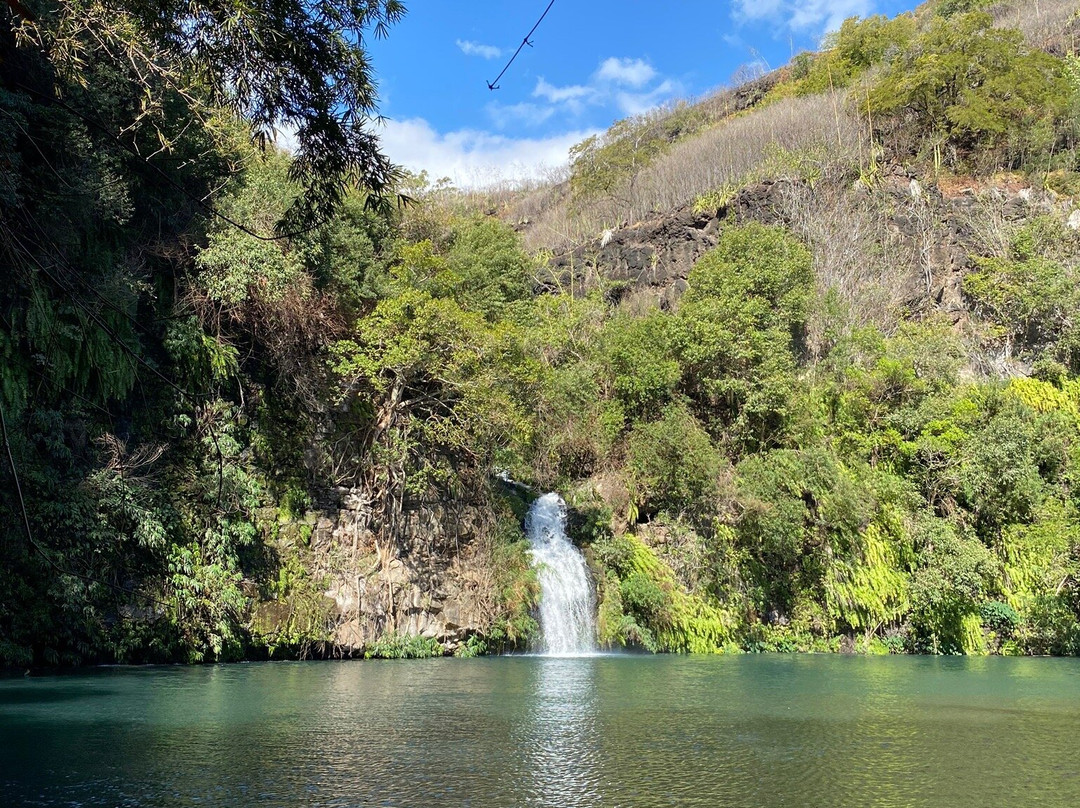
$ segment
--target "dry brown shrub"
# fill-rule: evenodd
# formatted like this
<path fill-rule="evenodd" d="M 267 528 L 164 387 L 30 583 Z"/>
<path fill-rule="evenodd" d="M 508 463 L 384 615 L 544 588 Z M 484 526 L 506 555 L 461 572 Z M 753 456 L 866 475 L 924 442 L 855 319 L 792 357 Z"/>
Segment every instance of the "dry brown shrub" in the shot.
<path fill-rule="evenodd" d="M 918 254 L 890 223 L 888 213 L 875 203 L 869 192 L 837 183 L 820 183 L 813 188 L 801 183 L 787 184 L 782 192 L 780 213 L 785 221 L 812 248 L 818 299 L 834 299 L 840 306 L 819 306 L 812 312 L 808 345 L 815 354 L 828 347 L 830 336 L 849 332 L 854 328 L 872 324 L 888 334 L 899 322 L 906 289 L 911 289 L 911 278 L 919 272 Z M 926 204 L 912 200 L 913 209 Z"/>
<path fill-rule="evenodd" d="M 530 252 L 549 250 L 558 253 L 568 250 L 590 239 L 599 237 L 602 226 L 597 228 L 591 220 L 585 221 L 573 211 L 568 199 L 558 199 L 549 207 L 540 208 L 522 231 L 523 246 Z"/>
<path fill-rule="evenodd" d="M 1006 207 L 1009 197 L 995 189 L 986 189 L 976 194 L 972 206 L 962 217 L 962 221 L 970 234 L 970 244 L 972 253 L 977 255 L 1004 258 L 1008 256 L 1015 226 L 1006 214 Z"/>
<path fill-rule="evenodd" d="M 551 227 L 552 221 L 568 209 L 568 166 L 545 167 L 529 178 L 483 177 L 483 182 L 463 187 L 453 186 L 448 180 L 406 190 L 412 202 L 405 210 L 401 222 L 402 233 L 410 241 L 430 240 L 436 243 L 449 232 L 449 224 L 453 219 L 477 216 L 497 216 L 522 232 L 526 249 L 533 251 L 561 242 L 559 234 L 565 228 L 560 224 L 556 230 Z M 530 241 L 529 234 L 534 229 L 545 235 Z"/>
<path fill-rule="evenodd" d="M 1078 19 L 1080 4 L 1075 0 L 1006 0 L 988 8 L 998 27 L 1018 28 L 1031 45 L 1061 55 L 1075 52 L 1080 44 L 1080 25 Z"/>
<path fill-rule="evenodd" d="M 325 381 L 325 364 L 311 359 L 322 354 L 328 344 L 348 334 L 348 315 L 333 296 L 316 290 L 309 277 L 301 273 L 281 294 L 268 294 L 256 285 L 249 288 L 248 296 L 241 302 L 229 304 L 214 299 L 198 284 L 190 284 L 182 298 L 182 308 L 195 314 L 204 330 L 223 343 L 233 345 L 239 349 L 242 361 L 252 358 L 265 363 L 274 374 L 276 391 L 289 396 L 313 412 L 321 411 L 327 406 L 322 397 Z"/>
<path fill-rule="evenodd" d="M 569 166 L 541 167 L 532 177 L 512 178 L 489 175 L 466 187 L 449 189 L 443 196 L 443 201 L 453 206 L 455 212 L 463 214 L 480 214 L 508 216 L 530 200 L 538 197 L 543 198 L 554 188 L 568 179 Z"/>
<path fill-rule="evenodd" d="M 105 471 L 119 476 L 131 483 L 148 484 L 153 476 L 152 467 L 165 453 L 167 446 L 163 444 L 141 444 L 133 450 L 128 450 L 126 442 L 114 435 L 106 432 L 94 441 L 103 450 Z"/>

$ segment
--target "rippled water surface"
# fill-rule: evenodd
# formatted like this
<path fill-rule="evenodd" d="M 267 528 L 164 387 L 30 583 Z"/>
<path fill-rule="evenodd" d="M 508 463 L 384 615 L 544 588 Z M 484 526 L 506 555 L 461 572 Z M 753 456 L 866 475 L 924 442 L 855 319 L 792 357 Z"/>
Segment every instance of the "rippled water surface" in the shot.
<path fill-rule="evenodd" d="M 671 806 L 889 806 L 1078 806 L 1080 797 L 1080 662 L 1070 660 L 887 658 L 751 656 L 712 658 L 665 657 L 519 658 L 382 662 L 280 663 L 194 668 L 109 669 L 68 676 L 0 680 L 0 804 L 106 806 Z"/>

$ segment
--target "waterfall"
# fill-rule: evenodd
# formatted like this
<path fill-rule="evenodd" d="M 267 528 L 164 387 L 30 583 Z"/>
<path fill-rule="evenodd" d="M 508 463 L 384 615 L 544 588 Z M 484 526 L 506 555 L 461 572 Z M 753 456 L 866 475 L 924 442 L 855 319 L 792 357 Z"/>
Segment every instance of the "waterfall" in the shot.
<path fill-rule="evenodd" d="M 543 654 L 551 656 L 574 656 L 594 653 L 596 648 L 595 599 L 584 558 L 566 536 L 566 506 L 559 494 L 549 493 L 537 499 L 531 507 L 526 519 L 526 530 L 532 547 L 531 552 L 541 591 L 540 620 Z"/>

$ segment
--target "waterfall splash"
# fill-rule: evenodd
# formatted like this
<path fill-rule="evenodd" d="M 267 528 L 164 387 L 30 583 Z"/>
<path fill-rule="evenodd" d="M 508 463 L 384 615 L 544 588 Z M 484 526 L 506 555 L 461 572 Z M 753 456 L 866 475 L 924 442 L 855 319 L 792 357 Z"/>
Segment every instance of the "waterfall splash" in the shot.
<path fill-rule="evenodd" d="M 540 611 L 540 624 L 542 639 L 542 653 L 549 656 L 576 656 L 593 654 L 596 650 L 595 600 L 584 558 L 566 536 L 566 506 L 559 494 L 547 493 L 533 503 L 526 518 L 526 528 L 541 590 Z"/>

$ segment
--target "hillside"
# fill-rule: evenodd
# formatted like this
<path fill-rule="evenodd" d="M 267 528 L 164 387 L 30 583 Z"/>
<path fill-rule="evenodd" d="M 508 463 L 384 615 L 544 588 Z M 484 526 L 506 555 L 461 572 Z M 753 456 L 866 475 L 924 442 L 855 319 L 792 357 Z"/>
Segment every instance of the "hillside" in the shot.
<path fill-rule="evenodd" d="M 524 648 L 536 630 L 537 587 L 521 526 L 529 490 L 563 492 L 598 586 L 600 639 L 606 646 L 682 652 L 789 651 L 1080 654 L 1080 129 L 1080 21 L 1075 4 L 941 0 L 895 19 L 850 20 L 816 53 L 717 94 L 622 121 L 576 147 L 565 178 L 544 186 L 463 191 L 397 176 L 390 189 L 414 200 L 403 208 L 353 184 L 325 215 L 281 231 L 306 195 L 295 157 L 251 144 L 251 123 L 165 91 L 156 132 L 147 128 L 136 97 L 105 82 L 83 88 L 7 32 L 2 40 L 0 246 L 15 270 L 0 281 L 0 391 L 8 456 L 1 493 L 0 664 L 31 665 L 349 655 L 390 656 L 468 655 Z M 174 160 L 149 164 L 86 123 L 98 107 L 131 127 L 140 156 L 155 142 Z M 62 87 L 65 108 L 22 87 L 14 73 L 32 61 L 43 85 Z"/>

